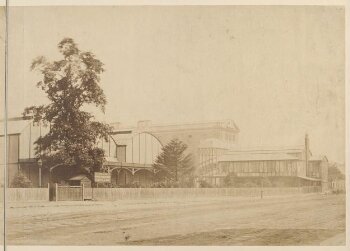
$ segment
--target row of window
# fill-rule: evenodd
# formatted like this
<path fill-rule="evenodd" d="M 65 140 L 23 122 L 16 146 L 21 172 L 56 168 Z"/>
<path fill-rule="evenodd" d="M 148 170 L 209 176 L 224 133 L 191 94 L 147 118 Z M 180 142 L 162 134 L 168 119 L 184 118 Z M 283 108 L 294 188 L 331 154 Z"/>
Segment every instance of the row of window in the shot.
<path fill-rule="evenodd" d="M 239 177 L 257 177 L 274 176 L 296 176 L 296 174 L 283 174 L 277 173 L 271 172 L 273 173 L 237 173 L 236 175 Z"/>
<path fill-rule="evenodd" d="M 238 173 L 276 173 L 290 175 L 296 175 L 297 173 L 297 162 L 289 161 L 256 161 L 252 162 L 226 162 L 220 163 L 221 168 L 222 168 L 225 173 L 233 172 Z"/>

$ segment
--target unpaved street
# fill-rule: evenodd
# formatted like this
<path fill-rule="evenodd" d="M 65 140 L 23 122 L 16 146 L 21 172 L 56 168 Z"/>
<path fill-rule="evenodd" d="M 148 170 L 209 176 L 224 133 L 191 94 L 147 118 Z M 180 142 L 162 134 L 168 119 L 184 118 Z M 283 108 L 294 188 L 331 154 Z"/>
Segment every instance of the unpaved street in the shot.
<path fill-rule="evenodd" d="M 304 195 L 263 198 L 212 198 L 192 200 L 154 201 L 83 202 L 60 202 L 11 204 L 8 212 L 8 244 L 13 245 L 142 245 L 340 245 L 345 243 L 345 195 Z"/>

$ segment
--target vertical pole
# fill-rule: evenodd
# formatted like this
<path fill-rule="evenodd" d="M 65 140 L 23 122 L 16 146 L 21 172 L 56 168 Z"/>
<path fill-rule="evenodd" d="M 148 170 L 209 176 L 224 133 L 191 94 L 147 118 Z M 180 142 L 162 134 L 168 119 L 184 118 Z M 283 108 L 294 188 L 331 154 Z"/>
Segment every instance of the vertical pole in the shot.
<path fill-rule="evenodd" d="M 151 161 L 153 165 L 154 160 L 153 153 L 153 141 L 151 137 Z"/>
<path fill-rule="evenodd" d="M 132 159 L 132 163 L 134 163 L 134 139 L 133 138 L 135 137 L 132 137 L 132 157 L 131 155 Z"/>
<path fill-rule="evenodd" d="M 52 184 L 52 177 L 51 168 L 49 168 L 49 184 Z"/>
<path fill-rule="evenodd" d="M 145 157 L 144 164 L 146 164 L 147 154 L 147 147 L 146 138 L 147 134 L 145 132 L 145 142 L 144 146 L 145 150 L 144 149 L 145 153 Z"/>
<path fill-rule="evenodd" d="M 32 129 L 31 131 L 32 127 L 31 126 L 32 122 L 30 122 L 30 123 L 29 127 L 30 125 L 29 130 L 29 160 L 31 157 L 31 133 Z"/>
<path fill-rule="evenodd" d="M 141 159 L 140 161 L 141 156 L 140 152 L 141 150 L 140 146 L 140 142 L 141 138 L 139 133 L 139 163 L 141 163 Z"/>
<path fill-rule="evenodd" d="M 263 176 L 261 179 L 261 200 L 263 197 Z"/>
<path fill-rule="evenodd" d="M 17 156 L 20 156 L 20 137 L 18 134 L 17 141 Z M 19 171 L 21 171 L 21 166 L 19 162 L 17 162 L 18 170 Z"/>
<path fill-rule="evenodd" d="M 94 198 L 94 187 L 90 188 L 92 189 L 92 195 L 91 199 L 93 202 Z"/>
<path fill-rule="evenodd" d="M 49 202 L 50 200 L 50 184 L 49 182 L 47 186 L 48 190 L 48 198 L 47 196 Z"/>
<path fill-rule="evenodd" d="M 309 164 L 309 141 L 308 134 L 306 134 L 305 137 L 305 162 L 306 172 L 306 176 L 308 176 L 309 172 L 308 168 Z"/>
<path fill-rule="evenodd" d="M 42 187 L 42 169 L 40 165 L 39 168 L 39 187 Z"/>
<path fill-rule="evenodd" d="M 55 200 L 57 203 L 58 199 L 58 185 L 59 184 L 55 183 Z"/>
<path fill-rule="evenodd" d="M 39 135 L 40 139 L 42 135 L 41 126 L 41 122 L 39 122 Z M 42 151 L 42 145 L 40 142 L 40 157 L 41 159 Z"/>
<path fill-rule="evenodd" d="M 82 201 L 84 201 L 84 184 L 82 184 Z"/>
<path fill-rule="evenodd" d="M 108 141 L 109 153 L 109 158 L 111 153 L 110 152 L 111 149 L 110 144 L 110 138 L 109 136 Z"/>
<path fill-rule="evenodd" d="M 38 169 L 39 175 L 39 180 L 38 184 L 39 182 L 39 187 L 43 186 L 42 185 L 41 178 L 41 169 L 42 165 L 41 167 L 42 163 L 39 167 L 39 171 Z M 40 140 L 42 136 L 41 126 L 41 122 L 39 122 L 39 128 Z M 40 142 L 40 160 L 42 160 L 42 145 Z"/>
<path fill-rule="evenodd" d="M 178 180 L 178 167 L 176 162 L 176 166 L 174 167 L 176 167 L 175 172 L 175 177 L 177 183 Z"/>

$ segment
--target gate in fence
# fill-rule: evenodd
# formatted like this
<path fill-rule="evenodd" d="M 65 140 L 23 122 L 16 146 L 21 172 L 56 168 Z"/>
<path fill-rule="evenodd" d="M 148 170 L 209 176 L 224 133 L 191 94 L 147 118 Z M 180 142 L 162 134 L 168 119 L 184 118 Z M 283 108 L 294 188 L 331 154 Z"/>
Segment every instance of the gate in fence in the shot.
<path fill-rule="evenodd" d="M 93 196 L 93 189 L 91 188 L 84 188 L 84 185 L 80 186 L 64 186 L 56 184 L 55 185 L 54 187 L 50 187 L 50 200 L 57 201 L 78 201 L 91 200 Z"/>

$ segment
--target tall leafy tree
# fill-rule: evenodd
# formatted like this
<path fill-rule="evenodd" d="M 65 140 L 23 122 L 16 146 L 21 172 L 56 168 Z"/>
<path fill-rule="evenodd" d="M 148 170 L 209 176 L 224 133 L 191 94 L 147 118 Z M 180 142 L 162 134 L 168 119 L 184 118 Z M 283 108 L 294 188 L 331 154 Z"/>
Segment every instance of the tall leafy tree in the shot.
<path fill-rule="evenodd" d="M 58 45 L 58 49 L 63 57 L 61 60 L 49 62 L 45 57 L 39 57 L 33 60 L 31 70 L 38 71 L 43 78 L 36 85 L 45 92 L 49 102 L 45 105 L 26 107 L 22 116 L 31 116 L 35 123 L 42 123 L 47 125 L 50 129 L 46 135 L 40 137 L 35 143 L 36 156 L 42 158 L 43 166 L 49 168 L 58 165 L 61 172 L 56 173 L 58 179 L 67 178 L 66 176 L 76 173 L 85 173 L 92 176 L 93 172 L 99 170 L 102 165 L 104 157 L 104 151 L 97 146 L 97 142 L 101 139 L 107 140 L 110 127 L 106 124 L 96 121 L 93 115 L 83 110 L 85 105 L 93 105 L 105 112 L 106 98 L 100 86 L 100 74 L 104 71 L 102 62 L 97 59 L 93 53 L 79 50 L 76 43 L 70 38 L 64 38 Z"/>
<path fill-rule="evenodd" d="M 172 139 L 168 144 L 163 147 L 161 152 L 158 156 L 153 166 L 156 170 L 164 176 L 175 182 L 181 181 L 185 179 L 189 175 L 193 172 L 192 158 L 190 154 L 185 155 L 185 150 L 187 149 L 187 145 L 181 141 L 177 139 Z"/>

